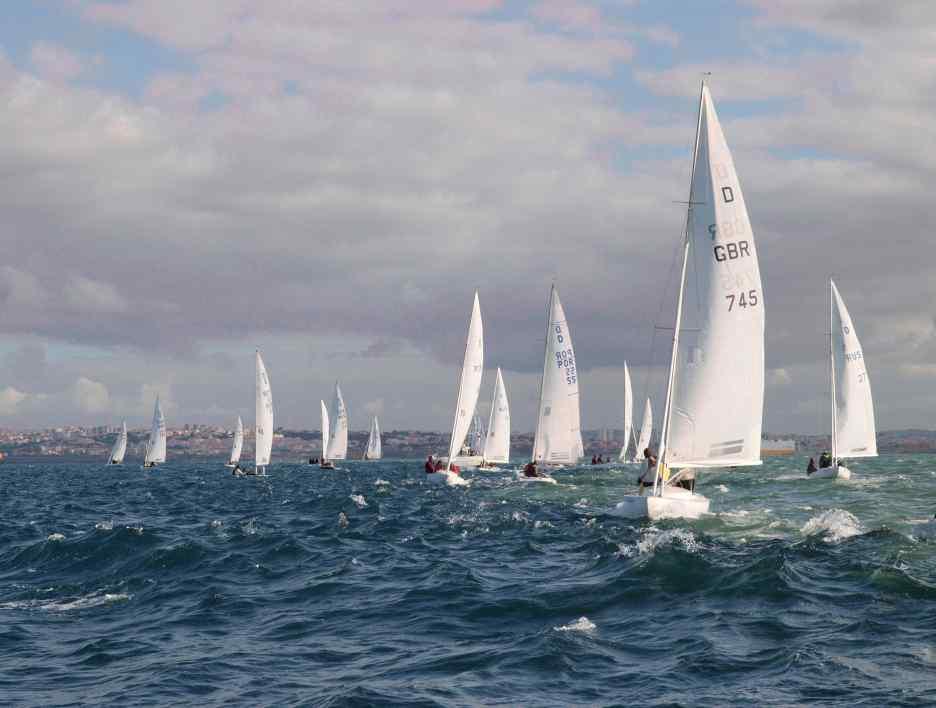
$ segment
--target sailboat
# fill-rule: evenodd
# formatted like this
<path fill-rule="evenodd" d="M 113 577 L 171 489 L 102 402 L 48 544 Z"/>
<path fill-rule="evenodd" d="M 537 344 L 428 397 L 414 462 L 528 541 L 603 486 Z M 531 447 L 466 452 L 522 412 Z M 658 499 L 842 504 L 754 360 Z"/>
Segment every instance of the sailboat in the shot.
<path fill-rule="evenodd" d="M 626 496 L 615 508 L 615 513 L 631 517 L 674 517 L 697 518 L 709 510 L 709 499 L 695 493 L 694 469 L 759 465 L 764 393 L 764 302 L 754 238 L 739 181 L 708 88 L 703 80 L 701 88 L 679 288 L 659 450 L 651 494 Z M 698 300 L 690 310 L 698 319 L 698 328 L 688 329 L 681 347 L 684 301 L 687 291 Z M 694 287 L 686 288 L 687 268 L 692 251 Z"/>
<path fill-rule="evenodd" d="M 146 447 L 143 468 L 149 468 L 154 467 L 165 462 L 166 458 L 166 453 L 167 437 L 165 420 L 160 405 L 159 396 L 157 396 L 155 404 L 153 417 L 150 435 Z"/>
<path fill-rule="evenodd" d="M 507 394 L 500 367 L 496 373 L 494 396 L 492 401 L 487 433 L 484 441 L 482 467 L 492 467 L 497 464 L 505 464 L 509 462 L 510 439 L 510 415 Z"/>
<path fill-rule="evenodd" d="M 553 285 L 550 293 L 547 310 L 544 363 L 540 389 L 537 420 L 531 461 L 536 465 L 562 466 L 576 464 L 585 453 L 580 428 L 579 386 L 572 340 L 557 288 Z M 549 480 L 549 477 L 521 477 L 524 481 Z"/>
<path fill-rule="evenodd" d="M 625 360 L 624 365 L 624 442 L 620 451 L 618 458 L 620 462 L 629 462 L 630 460 L 627 454 L 631 441 L 633 429 L 633 396 L 631 380 L 627 363 Z"/>
<path fill-rule="evenodd" d="M 455 453 L 462 448 L 474 415 L 482 381 L 484 352 L 483 341 L 483 328 L 478 293 L 475 292 L 468 332 L 464 359 L 460 377 L 454 418 L 448 453 L 444 470 L 425 475 L 432 483 L 446 483 L 452 485 L 466 485 L 467 481 L 461 478 L 453 469 Z"/>
<path fill-rule="evenodd" d="M 834 282 L 830 280 L 830 353 L 831 367 L 832 435 L 831 465 L 819 469 L 809 476 L 816 478 L 829 478 L 850 479 L 852 472 L 840 461 L 845 458 L 877 457 L 876 430 L 871 389 L 862 348 L 847 308 Z"/>
<path fill-rule="evenodd" d="M 264 475 L 267 467 L 270 463 L 273 440 L 273 403 L 271 387 L 267 371 L 258 349 L 256 355 L 256 388 L 255 411 L 255 474 Z"/>
<path fill-rule="evenodd" d="M 335 423 L 331 430 L 331 434 L 328 443 L 327 460 L 345 460 L 347 456 L 349 425 L 347 410 L 338 381 L 335 385 L 333 406 L 335 411 Z"/>
<path fill-rule="evenodd" d="M 379 460 L 382 456 L 381 440 L 378 419 L 374 415 L 372 422 L 368 439 L 363 457 L 364 460 Z"/>
<path fill-rule="evenodd" d="M 653 429 L 653 417 L 651 400 L 648 396 L 645 403 L 641 425 L 635 444 L 635 448 L 634 455 L 627 462 L 634 464 L 634 463 L 641 464 L 645 462 L 644 454 L 644 450 L 650 446 Z"/>
<path fill-rule="evenodd" d="M 128 436 L 127 431 L 126 422 L 123 421 L 121 430 L 111 450 L 108 460 L 108 465 L 122 465 L 126 453 Z"/>
<path fill-rule="evenodd" d="M 458 453 L 452 461 L 452 465 L 462 468 L 476 468 L 482 465 L 484 461 L 483 453 L 486 439 L 486 435 L 482 421 L 481 416 L 476 413 L 473 417 L 465 441 Z"/>
<path fill-rule="evenodd" d="M 234 433 L 234 437 L 230 457 L 228 463 L 224 466 L 231 468 L 236 468 L 240 460 L 243 444 L 244 432 L 242 418 L 238 416 Z"/>
<path fill-rule="evenodd" d="M 320 399 L 321 409 L 322 454 L 319 464 L 320 468 L 327 469 L 334 469 L 334 464 L 330 462 L 327 456 L 330 433 L 330 422 L 328 409 L 324 401 Z"/>

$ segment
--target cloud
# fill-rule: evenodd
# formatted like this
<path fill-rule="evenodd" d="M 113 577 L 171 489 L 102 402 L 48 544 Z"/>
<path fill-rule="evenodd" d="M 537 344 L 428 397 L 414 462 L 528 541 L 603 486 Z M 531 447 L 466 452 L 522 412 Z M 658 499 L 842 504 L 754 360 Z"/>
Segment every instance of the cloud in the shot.
<path fill-rule="evenodd" d="M 384 410 L 384 401 L 381 397 L 367 402 L 363 406 L 364 411 L 372 416 L 381 415 Z"/>
<path fill-rule="evenodd" d="M 111 410 L 111 401 L 107 387 L 102 383 L 81 376 L 73 385 L 73 403 L 82 413 L 95 414 L 107 412 Z"/>
<path fill-rule="evenodd" d="M 120 295 L 114 287 L 106 283 L 81 276 L 72 276 L 66 285 L 64 295 L 67 303 L 74 309 L 80 312 L 107 314 L 120 313 L 126 312 L 129 308 L 127 301 Z"/>
<path fill-rule="evenodd" d="M 41 41 L 34 44 L 30 52 L 30 60 L 37 73 L 42 77 L 57 81 L 68 81 L 79 77 L 86 69 L 86 61 L 76 53 L 60 45 L 45 41 Z"/>
<path fill-rule="evenodd" d="M 28 395 L 10 386 L 0 390 L 0 415 L 7 416 L 15 415 L 18 406 L 28 398 Z"/>

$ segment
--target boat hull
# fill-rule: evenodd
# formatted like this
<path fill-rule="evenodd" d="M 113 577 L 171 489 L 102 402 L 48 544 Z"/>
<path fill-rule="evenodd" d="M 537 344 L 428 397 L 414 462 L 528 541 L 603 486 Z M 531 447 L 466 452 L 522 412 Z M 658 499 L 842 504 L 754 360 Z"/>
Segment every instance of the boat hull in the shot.
<path fill-rule="evenodd" d="M 480 466 L 483 461 L 483 456 L 465 456 L 457 455 L 452 460 L 452 465 L 457 466 L 463 469 L 468 468 L 472 469 L 480 467 Z M 444 457 L 439 458 L 442 464 L 447 464 L 449 458 Z"/>
<path fill-rule="evenodd" d="M 550 484 L 554 485 L 558 482 L 553 478 L 548 476 L 538 477 L 529 477 L 518 471 L 515 475 L 516 480 L 525 483 L 533 483 Z"/>
<path fill-rule="evenodd" d="M 442 470 L 436 472 L 423 474 L 427 483 L 435 485 L 460 486 L 466 486 L 470 483 L 458 474 Z"/>
<path fill-rule="evenodd" d="M 820 469 L 814 472 L 809 475 L 810 478 L 829 479 L 838 479 L 849 480 L 851 477 L 851 473 L 849 469 L 840 463 L 839 465 Z"/>
<path fill-rule="evenodd" d="M 663 496 L 645 495 L 647 496 L 632 495 L 626 496 L 611 510 L 612 514 L 629 518 L 648 518 L 652 520 L 658 519 L 679 518 L 696 519 L 709 512 L 710 501 L 704 496 L 692 493 L 680 487 L 665 487 Z"/>

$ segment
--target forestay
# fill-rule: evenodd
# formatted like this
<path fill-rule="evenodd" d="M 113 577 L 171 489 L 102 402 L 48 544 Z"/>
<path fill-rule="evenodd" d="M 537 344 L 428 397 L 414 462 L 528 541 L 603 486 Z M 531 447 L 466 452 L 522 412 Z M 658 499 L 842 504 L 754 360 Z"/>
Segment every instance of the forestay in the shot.
<path fill-rule="evenodd" d="M 234 434 L 234 438 L 230 457 L 229 464 L 236 465 L 239 461 L 241 456 L 243 444 L 243 439 L 244 435 L 242 419 L 238 416 Z"/>
<path fill-rule="evenodd" d="M 110 454 L 109 461 L 113 464 L 122 464 L 124 460 L 127 447 L 127 431 L 126 422 L 123 421 L 121 430 L 116 441 L 115 442 Z"/>
<path fill-rule="evenodd" d="M 333 402 L 333 407 L 336 412 L 334 424 L 329 441 L 327 458 L 331 460 L 344 460 L 347 455 L 349 426 L 347 409 L 338 383 L 336 381 Z"/>
<path fill-rule="evenodd" d="M 157 396 L 149 439 L 147 445 L 145 457 L 145 465 L 165 463 L 166 457 L 166 426 L 165 421 L 158 396 Z"/>
<path fill-rule="evenodd" d="M 255 407 L 256 427 L 255 465 L 259 468 L 270 464 L 273 439 L 273 404 L 271 388 L 267 371 L 259 351 L 256 351 L 256 403 Z"/>
<path fill-rule="evenodd" d="M 633 421 L 633 397 L 631 380 L 627 363 L 624 361 L 624 443 L 619 454 L 619 460 L 623 461 L 627 460 L 627 453 L 631 440 Z"/>
<path fill-rule="evenodd" d="M 831 282 L 832 311 L 831 316 L 833 378 L 835 438 L 833 442 L 833 458 L 856 458 L 877 456 L 875 420 L 870 383 L 861 346 L 849 313 L 835 284 Z"/>
<path fill-rule="evenodd" d="M 539 463 L 552 464 L 571 464 L 577 462 L 584 452 L 580 429 L 579 390 L 576 364 L 571 336 L 557 290 L 554 284 L 551 290 L 548 309 L 544 364 L 533 453 L 533 460 Z"/>
<path fill-rule="evenodd" d="M 692 283 L 686 282 L 685 331 L 676 364 L 672 406 L 666 438 L 666 462 L 672 468 L 732 466 L 759 464 L 764 388 L 764 301 L 755 242 L 738 177 L 707 87 L 703 87 L 700 107 L 698 144 L 690 198 L 687 243 Z"/>
<path fill-rule="evenodd" d="M 461 449 L 472 421 L 479 394 L 483 372 L 484 349 L 483 344 L 483 329 L 478 294 L 476 291 L 474 299 L 467 337 L 465 354 L 460 379 L 454 420 L 448 455 L 449 465 L 457 452 Z"/>
<path fill-rule="evenodd" d="M 504 463 L 509 462 L 510 436 L 510 415 L 507 394 L 500 367 L 496 373 L 494 397 L 492 403 L 487 434 L 484 445 L 483 457 L 485 462 Z"/>
<path fill-rule="evenodd" d="M 369 435 L 365 452 L 365 459 L 370 460 L 379 460 L 382 456 L 382 450 L 378 420 L 374 415 Z"/>

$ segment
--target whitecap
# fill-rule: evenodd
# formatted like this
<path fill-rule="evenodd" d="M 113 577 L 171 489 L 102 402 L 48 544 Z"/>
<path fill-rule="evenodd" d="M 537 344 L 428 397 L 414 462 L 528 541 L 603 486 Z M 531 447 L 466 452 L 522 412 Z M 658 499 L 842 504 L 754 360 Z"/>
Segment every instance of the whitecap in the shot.
<path fill-rule="evenodd" d="M 95 524 L 95 529 L 102 531 L 109 531 L 113 529 L 113 521 L 109 520 L 110 521 L 100 521 Z"/>
<path fill-rule="evenodd" d="M 368 505 L 363 495 L 359 494 L 351 494 L 349 498 L 360 508 L 362 509 L 368 506 Z"/>
<path fill-rule="evenodd" d="M 65 537 L 62 533 L 52 533 L 47 536 L 47 541 L 54 542 L 64 541 Z"/>
<path fill-rule="evenodd" d="M 688 552 L 695 553 L 699 548 L 697 539 L 690 530 L 678 528 L 661 531 L 655 527 L 650 527 L 644 531 L 644 536 L 637 543 L 637 549 L 640 554 L 647 554 L 652 553 L 661 547 L 670 546 L 677 542 L 681 544 Z"/>
<path fill-rule="evenodd" d="M 338 513 L 338 524 L 341 528 L 345 528 L 349 525 L 349 521 L 347 515 L 343 511 Z"/>
<path fill-rule="evenodd" d="M 725 485 L 723 484 L 719 484 L 717 488 L 720 492 L 725 493 L 729 492 L 729 488 Z"/>
<path fill-rule="evenodd" d="M 223 522 L 219 519 L 215 519 L 210 522 L 211 529 L 212 528 L 219 528 L 222 526 Z"/>
<path fill-rule="evenodd" d="M 522 523 L 526 523 L 529 521 L 529 517 L 527 513 L 522 511 L 515 511 L 511 513 L 511 520 L 517 522 Z"/>
<path fill-rule="evenodd" d="M 583 615 L 582 617 L 566 625 L 554 627 L 554 631 L 567 632 L 574 632 L 591 633 L 595 631 L 596 625 Z"/>
<path fill-rule="evenodd" d="M 390 482 L 386 480 L 379 478 L 374 482 L 375 487 L 376 486 L 390 486 Z"/>
<path fill-rule="evenodd" d="M 553 528 L 554 526 L 550 521 L 546 520 L 536 520 L 534 523 L 534 528 Z"/>
<path fill-rule="evenodd" d="M 829 509 L 808 521 L 801 529 L 801 533 L 806 536 L 817 535 L 822 535 L 827 542 L 837 542 L 861 534 L 862 530 L 858 519 L 850 512 L 840 509 Z"/>
<path fill-rule="evenodd" d="M 142 535 L 144 529 L 142 525 L 137 526 L 129 526 L 125 527 L 128 531 L 136 535 Z"/>

